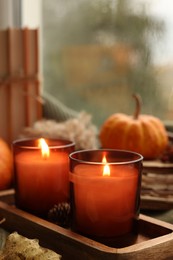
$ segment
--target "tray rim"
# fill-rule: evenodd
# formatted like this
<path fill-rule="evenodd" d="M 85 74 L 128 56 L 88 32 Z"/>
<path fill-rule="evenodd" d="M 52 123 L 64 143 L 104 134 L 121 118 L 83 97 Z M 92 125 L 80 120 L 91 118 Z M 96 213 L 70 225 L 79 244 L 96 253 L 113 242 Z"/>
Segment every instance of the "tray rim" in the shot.
<path fill-rule="evenodd" d="M 88 246 L 92 245 L 93 247 L 93 240 L 89 238 L 83 236 L 68 229 L 66 229 L 48 221 L 40 218 L 15 207 L 11 206 L 6 203 L 2 201 L 0 201 L 0 211 L 2 210 L 11 214 L 15 217 L 15 215 L 23 219 L 29 220 L 30 222 L 43 227 L 60 234 L 61 235 L 69 237 L 78 242 L 81 243 L 82 239 L 83 237 L 85 241 L 85 242 Z M 161 242 L 171 239 L 173 240 L 173 225 L 164 221 L 155 219 L 151 217 L 147 216 L 143 214 L 140 214 L 139 219 L 141 221 L 147 222 L 161 227 L 169 230 L 170 231 L 168 234 L 154 238 L 148 239 L 150 240 L 140 242 L 140 243 L 121 248 L 113 248 L 99 242 L 95 241 L 94 242 L 98 249 L 102 251 L 119 252 L 129 252 L 131 248 L 132 249 L 138 249 L 139 250 L 143 248 L 143 247 L 150 246 L 151 242 L 151 240 L 156 242 Z"/>
<path fill-rule="evenodd" d="M 20 209 L 15 208 L 14 206 L 10 205 L 2 200 L 3 196 L 0 199 L 0 218 L 4 217 L 10 219 L 6 220 L 10 223 L 8 225 L 17 224 L 16 228 L 15 230 L 13 226 L 11 232 L 16 231 L 21 233 L 20 225 L 21 219 L 25 224 L 29 224 L 33 232 L 32 237 L 40 240 L 40 236 L 36 236 L 38 232 L 33 228 L 37 228 L 37 230 L 42 232 L 43 236 L 50 235 L 58 240 L 63 240 L 59 243 L 62 244 L 64 241 L 70 244 L 66 247 L 70 248 L 75 247 L 78 251 L 80 247 L 87 251 L 89 248 L 89 253 L 95 254 L 100 256 L 102 254 L 105 258 L 102 259 L 115 259 L 115 257 L 121 256 L 125 260 L 124 255 L 128 255 L 132 253 L 137 254 L 147 250 L 149 250 L 153 247 L 156 251 L 160 245 L 171 245 L 171 249 L 173 246 L 173 225 L 167 222 L 150 217 L 140 213 L 139 220 L 148 225 L 154 225 L 159 228 L 160 227 L 169 231 L 165 234 L 152 238 L 148 238 L 148 240 L 138 242 L 137 244 L 132 244 L 132 245 L 120 248 L 118 247 L 111 247 L 91 239 L 83 236 L 72 231 L 61 227 L 52 223 L 35 216 Z M 52 248 L 48 245 L 47 247 L 57 252 L 61 254 L 58 248 L 54 247 L 58 245 L 55 243 Z M 30 238 L 31 233 L 27 235 L 28 230 L 23 235 Z M 5 222 L 2 224 L 2 228 L 6 229 L 6 223 Z M 46 246 L 46 242 L 45 240 L 43 246 Z M 12 192 L 5 192 L 4 194 Z M 78 259 L 77 257 L 73 259 Z M 92 259 L 97 259 L 96 257 Z M 172 254 L 173 257 L 173 251 Z"/>

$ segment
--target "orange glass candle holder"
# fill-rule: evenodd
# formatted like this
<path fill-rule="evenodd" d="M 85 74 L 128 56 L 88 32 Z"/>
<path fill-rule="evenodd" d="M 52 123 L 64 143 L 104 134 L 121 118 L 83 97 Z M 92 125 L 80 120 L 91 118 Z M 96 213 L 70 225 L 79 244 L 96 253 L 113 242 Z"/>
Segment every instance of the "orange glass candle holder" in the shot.
<path fill-rule="evenodd" d="M 27 139 L 23 140 L 18 140 L 13 142 L 14 167 L 15 185 L 15 201 L 17 207 L 32 213 L 36 215 L 42 216 L 46 215 L 49 210 L 56 204 L 69 201 L 69 154 L 74 151 L 75 144 L 72 141 L 65 140 L 37 139 Z"/>
<path fill-rule="evenodd" d="M 142 163 L 143 157 L 139 154 L 129 151 L 106 149 L 102 150 L 86 150 L 74 152 L 70 154 L 70 171 L 71 193 L 72 221 L 72 229 L 75 231 L 85 235 L 97 237 L 116 237 L 131 232 L 133 229 L 134 220 L 139 216 L 140 196 L 141 179 Z"/>

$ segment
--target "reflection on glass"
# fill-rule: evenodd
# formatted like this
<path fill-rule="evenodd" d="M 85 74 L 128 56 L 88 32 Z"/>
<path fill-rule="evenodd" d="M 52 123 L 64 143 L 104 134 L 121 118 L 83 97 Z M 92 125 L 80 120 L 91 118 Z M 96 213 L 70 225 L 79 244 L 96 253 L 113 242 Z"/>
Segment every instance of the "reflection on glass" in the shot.
<path fill-rule="evenodd" d="M 44 68 L 44 90 L 52 94 L 66 105 L 78 111 L 85 110 L 93 115 L 94 121 L 98 125 L 102 124 L 106 117 L 114 112 L 133 113 L 134 107 L 132 93 L 136 92 L 141 95 L 143 102 L 142 113 L 152 114 L 159 117 L 164 120 L 173 120 L 172 89 L 173 66 L 171 61 L 173 54 L 171 32 L 173 25 L 173 20 L 170 8 L 173 4 L 170 0 L 146 1 L 142 0 L 138 1 L 118 0 L 79 0 L 53 1 L 43 0 L 43 18 Z"/>

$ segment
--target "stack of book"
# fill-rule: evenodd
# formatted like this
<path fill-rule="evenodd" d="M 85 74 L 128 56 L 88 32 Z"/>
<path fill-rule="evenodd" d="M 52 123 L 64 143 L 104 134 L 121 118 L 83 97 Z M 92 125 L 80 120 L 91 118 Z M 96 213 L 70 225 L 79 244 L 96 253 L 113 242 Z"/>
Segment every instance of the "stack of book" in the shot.
<path fill-rule="evenodd" d="M 173 208 L 173 163 L 159 161 L 155 160 L 157 161 L 144 161 L 143 166 L 142 182 L 141 193 L 141 208 L 143 209 L 160 210 L 165 210 Z"/>
<path fill-rule="evenodd" d="M 39 66 L 39 52 L 38 29 L 18 28 L 9 28 L 0 31 L 0 114 L 0 137 L 7 141 L 9 144 L 18 137 L 23 127 L 30 126 L 38 119 L 42 118 L 42 106 L 38 98 L 40 95 Z"/>

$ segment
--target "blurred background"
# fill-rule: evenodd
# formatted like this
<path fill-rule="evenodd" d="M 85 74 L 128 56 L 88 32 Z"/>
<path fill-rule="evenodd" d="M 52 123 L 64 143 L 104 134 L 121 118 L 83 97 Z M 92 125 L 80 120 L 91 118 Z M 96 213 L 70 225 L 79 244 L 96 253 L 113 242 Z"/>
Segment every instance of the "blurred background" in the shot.
<path fill-rule="evenodd" d="M 173 120 L 173 51 L 173 2 L 169 0 L 75 0 L 0 0 L 0 24 L 1 28 L 12 27 L 20 27 L 39 28 L 40 36 L 39 40 L 40 60 L 40 67 L 42 82 L 42 92 L 52 95 L 55 99 L 71 109 L 78 111 L 85 111 L 91 114 L 96 125 L 100 126 L 103 122 L 110 114 L 120 112 L 122 113 L 133 114 L 135 107 L 134 101 L 131 95 L 135 92 L 140 94 L 142 98 L 142 113 L 151 114 L 158 117 L 168 125 L 171 125 Z"/>
<path fill-rule="evenodd" d="M 118 112 L 133 114 L 134 108 L 134 102 L 131 95 L 135 92 L 140 94 L 143 102 L 142 109 L 142 113 L 152 114 L 171 124 L 173 117 L 173 20 L 172 12 L 173 10 L 173 2 L 170 0 L 130 0 L 62 0 L 42 0 L 42 27 L 43 61 L 44 89 L 68 106 L 78 111 L 84 110 L 92 114 L 94 122 L 99 126 L 110 114 Z"/>

